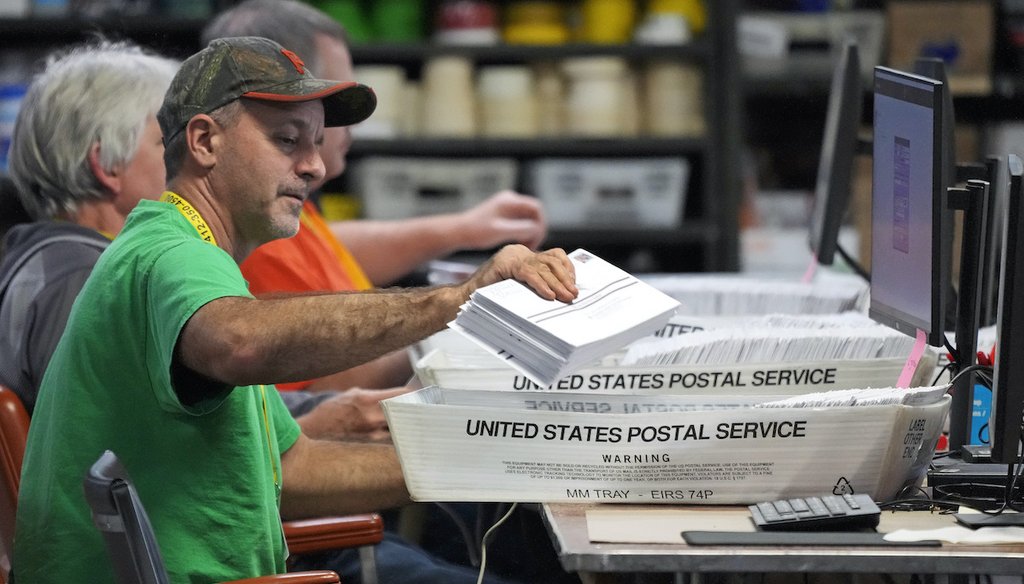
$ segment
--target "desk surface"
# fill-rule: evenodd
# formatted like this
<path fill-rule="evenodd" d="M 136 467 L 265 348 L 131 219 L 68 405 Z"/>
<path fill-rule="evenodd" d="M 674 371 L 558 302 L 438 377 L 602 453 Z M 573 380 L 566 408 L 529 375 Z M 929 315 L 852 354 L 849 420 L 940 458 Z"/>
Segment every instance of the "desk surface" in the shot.
<path fill-rule="evenodd" d="M 687 573 L 808 572 L 917 574 L 1021 574 L 1024 569 L 1024 544 L 990 545 L 944 544 L 940 547 L 870 547 L 688 546 L 680 540 L 679 544 L 593 543 L 588 538 L 586 510 L 597 508 L 628 508 L 643 512 L 657 511 L 659 506 L 563 504 L 543 504 L 542 513 L 563 566 L 568 571 L 605 572 L 683 572 Z M 951 525 L 954 521 L 951 515 L 894 513 L 884 512 L 879 530 L 885 532 L 900 528 L 929 529 Z M 690 508 L 696 513 L 722 508 Z"/>

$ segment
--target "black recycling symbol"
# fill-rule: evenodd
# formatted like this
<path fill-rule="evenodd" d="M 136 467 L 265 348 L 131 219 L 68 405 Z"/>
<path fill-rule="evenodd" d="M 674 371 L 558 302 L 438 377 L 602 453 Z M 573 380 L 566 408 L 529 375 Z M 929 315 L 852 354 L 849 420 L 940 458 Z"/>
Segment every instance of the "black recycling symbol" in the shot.
<path fill-rule="evenodd" d="M 833 495 L 853 494 L 854 492 L 853 487 L 845 477 L 840 477 L 839 479 L 833 488 Z"/>

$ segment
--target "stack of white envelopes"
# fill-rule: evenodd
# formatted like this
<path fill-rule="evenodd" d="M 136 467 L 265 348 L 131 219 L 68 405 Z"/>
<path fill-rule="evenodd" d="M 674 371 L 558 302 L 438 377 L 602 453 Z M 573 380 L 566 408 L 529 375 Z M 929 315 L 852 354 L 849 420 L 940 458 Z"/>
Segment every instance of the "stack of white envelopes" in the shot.
<path fill-rule="evenodd" d="M 571 372 L 663 327 L 679 306 L 679 302 L 591 253 L 580 249 L 568 254 L 574 265 L 579 296 L 571 303 L 543 299 L 519 281 L 507 280 L 476 290 L 449 327 L 460 331 L 503 359 L 538 384 L 547 386 Z"/>
<path fill-rule="evenodd" d="M 869 300 L 868 285 L 858 277 L 827 273 L 822 271 L 814 282 L 789 281 L 781 278 L 754 277 L 748 275 L 729 273 L 707 274 L 646 274 L 641 276 L 642 280 L 680 301 L 679 315 L 738 317 L 743 316 L 756 316 L 775 313 L 808 315 L 837 313 L 847 311 L 859 311 L 866 314 Z"/>

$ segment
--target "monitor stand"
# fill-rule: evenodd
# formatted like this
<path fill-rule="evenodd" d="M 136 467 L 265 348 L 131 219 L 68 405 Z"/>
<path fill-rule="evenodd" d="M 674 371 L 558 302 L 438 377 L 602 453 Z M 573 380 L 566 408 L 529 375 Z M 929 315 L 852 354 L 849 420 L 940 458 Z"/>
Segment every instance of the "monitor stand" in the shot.
<path fill-rule="evenodd" d="M 963 234 L 961 252 L 961 264 L 957 302 L 955 337 L 958 356 L 954 375 L 975 364 L 977 339 L 978 317 L 980 310 L 980 295 L 978 289 L 981 277 L 981 268 L 984 264 L 982 242 L 985 237 L 985 219 L 988 201 L 988 182 L 977 180 L 968 180 L 966 188 L 948 188 L 949 207 L 963 211 Z M 949 415 L 950 419 L 949 450 L 954 453 L 967 444 L 973 403 L 974 374 L 969 372 L 956 378 L 952 392 L 953 399 Z"/>
<path fill-rule="evenodd" d="M 934 499 L 950 499 L 964 504 L 989 510 L 1001 509 L 1003 501 L 1017 502 L 1021 500 L 1021 485 L 1012 493 L 1006 492 L 1011 485 L 1013 465 L 982 463 L 985 448 L 968 444 L 967 435 L 971 417 L 974 374 L 968 373 L 958 377 L 954 385 L 950 414 L 949 458 L 934 460 L 928 474 L 928 484 L 932 489 Z M 988 202 L 988 182 L 969 179 L 966 189 L 949 188 L 949 206 L 964 212 L 960 281 L 955 334 L 958 355 L 957 372 L 975 364 L 980 296 L 978 289 L 983 263 L 981 242 L 985 239 L 985 220 Z M 1024 513 L 1011 512 L 990 516 L 1000 518 L 985 520 L 987 525 L 1024 525 Z"/>
<path fill-rule="evenodd" d="M 964 444 L 961 448 L 961 458 L 965 463 L 992 464 L 991 455 L 991 447 L 986 445 Z"/>
<path fill-rule="evenodd" d="M 973 507 L 986 510 L 994 510 L 1000 507 L 1004 499 L 1009 475 L 1008 464 L 969 462 L 952 454 L 947 457 L 938 458 L 933 461 L 927 473 L 927 485 L 932 489 L 932 498 L 938 500 L 949 500 Z M 1012 500 L 1017 503 L 1024 503 L 1022 496 L 1022 487 L 1019 481 Z"/>
<path fill-rule="evenodd" d="M 1024 519 L 1021 518 L 1021 513 L 1011 511 L 998 514 L 980 514 L 976 513 L 966 514 L 958 513 L 954 515 L 955 519 L 961 524 L 972 529 L 989 526 L 1004 527 L 1020 526 L 1024 525 Z"/>

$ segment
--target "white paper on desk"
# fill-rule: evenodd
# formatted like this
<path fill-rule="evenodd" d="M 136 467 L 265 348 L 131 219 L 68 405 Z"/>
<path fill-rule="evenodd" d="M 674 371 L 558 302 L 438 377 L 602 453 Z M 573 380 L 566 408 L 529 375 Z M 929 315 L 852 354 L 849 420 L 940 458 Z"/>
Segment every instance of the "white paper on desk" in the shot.
<path fill-rule="evenodd" d="M 986 544 L 997 544 L 1024 543 L 1024 527 L 998 527 L 994 526 L 972 529 L 961 526 L 949 526 L 942 528 L 927 530 L 896 530 L 884 535 L 884 539 L 888 541 L 901 542 L 911 542 L 927 540 L 938 540 L 953 543 Z"/>
<path fill-rule="evenodd" d="M 708 531 L 751 532 L 755 530 L 748 510 L 743 508 L 717 510 L 697 509 L 688 510 L 667 508 L 663 509 L 587 509 L 586 514 L 588 537 L 591 542 L 628 543 L 656 543 L 677 544 L 682 542 L 681 532 L 686 531 Z"/>

